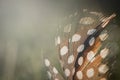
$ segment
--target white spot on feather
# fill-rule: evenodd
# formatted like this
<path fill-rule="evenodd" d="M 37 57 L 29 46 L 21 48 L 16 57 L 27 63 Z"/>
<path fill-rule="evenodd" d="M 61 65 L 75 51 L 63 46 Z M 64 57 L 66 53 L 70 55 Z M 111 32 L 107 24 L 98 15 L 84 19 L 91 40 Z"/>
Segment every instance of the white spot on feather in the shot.
<path fill-rule="evenodd" d="M 83 51 L 84 49 L 84 44 L 80 44 L 82 45 L 78 46 L 77 51 L 78 53 Z"/>
<path fill-rule="evenodd" d="M 95 38 L 93 36 L 89 41 L 89 45 L 92 46 L 94 44 L 95 40 Z"/>
<path fill-rule="evenodd" d="M 56 37 L 58 38 L 55 38 L 55 45 L 56 45 L 60 44 L 61 40 L 60 42 L 60 36 Z"/>
<path fill-rule="evenodd" d="M 48 68 L 50 65 L 50 61 L 47 59 L 45 59 L 45 64 Z"/>
<path fill-rule="evenodd" d="M 84 18 L 81 18 L 79 23 L 81 23 L 79 24 L 89 25 L 94 23 L 94 19 L 90 17 L 83 17 Z"/>
<path fill-rule="evenodd" d="M 81 66 L 83 63 L 83 57 L 80 57 L 78 60 L 78 64 Z"/>
<path fill-rule="evenodd" d="M 52 76 L 50 72 L 48 71 L 47 71 L 49 79 L 51 79 Z"/>
<path fill-rule="evenodd" d="M 69 39 L 69 44 L 71 41 L 71 39 Z"/>
<path fill-rule="evenodd" d="M 55 80 L 60 80 L 57 78 L 55 78 Z"/>
<path fill-rule="evenodd" d="M 70 55 L 68 58 L 68 64 L 69 64 L 73 63 L 74 59 L 74 55 Z"/>
<path fill-rule="evenodd" d="M 108 33 L 102 33 L 104 34 L 100 34 L 99 37 L 101 41 L 103 41 L 107 39 L 108 37 Z"/>
<path fill-rule="evenodd" d="M 105 64 L 101 65 L 100 65 L 98 69 L 98 70 L 101 74 L 105 74 L 109 69 L 107 65 Z"/>
<path fill-rule="evenodd" d="M 65 74 L 67 77 L 70 76 L 70 70 L 69 69 L 65 69 Z"/>
<path fill-rule="evenodd" d="M 99 17 L 103 16 L 103 14 L 99 12 L 88 12 L 91 14 L 95 15 Z"/>
<path fill-rule="evenodd" d="M 63 46 L 60 50 L 60 55 L 62 56 L 66 54 L 67 52 L 68 54 L 68 47 L 67 46 Z"/>
<path fill-rule="evenodd" d="M 78 34 L 74 34 L 72 37 L 72 42 L 75 42 L 80 40 L 81 36 Z"/>
<path fill-rule="evenodd" d="M 83 73 L 80 71 L 79 70 L 76 74 L 76 75 L 78 79 L 82 79 L 83 77 Z"/>
<path fill-rule="evenodd" d="M 57 40 L 57 44 L 60 44 L 61 40 L 60 42 L 60 36 L 58 36 Z"/>
<path fill-rule="evenodd" d="M 58 72 L 56 68 L 54 66 L 53 68 L 53 72 L 56 74 L 58 74 Z"/>
<path fill-rule="evenodd" d="M 91 68 L 87 70 L 87 74 L 86 72 L 88 78 L 90 78 L 94 76 L 94 70 L 95 69 Z"/>
<path fill-rule="evenodd" d="M 108 80 L 106 78 L 102 78 L 99 80 Z"/>
<path fill-rule="evenodd" d="M 101 50 L 100 55 L 103 59 L 104 58 L 108 55 L 109 51 L 109 49 L 105 48 Z"/>
<path fill-rule="evenodd" d="M 89 61 L 93 62 L 95 55 L 96 54 L 92 51 L 90 51 L 89 53 L 88 51 L 87 57 L 88 61 Z"/>
<path fill-rule="evenodd" d="M 97 30 L 95 29 L 90 29 L 89 31 L 88 29 L 87 35 L 91 35 Z"/>

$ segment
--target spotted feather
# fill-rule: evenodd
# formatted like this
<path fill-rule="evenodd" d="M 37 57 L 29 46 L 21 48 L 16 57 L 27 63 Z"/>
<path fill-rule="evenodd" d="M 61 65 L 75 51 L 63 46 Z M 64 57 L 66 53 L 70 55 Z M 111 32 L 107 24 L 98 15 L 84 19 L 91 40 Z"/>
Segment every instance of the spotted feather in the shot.
<path fill-rule="evenodd" d="M 103 42 L 107 39 L 108 35 L 108 32 L 105 32 L 105 29 L 110 21 L 117 15 L 113 14 L 108 17 L 103 17 L 102 13 L 94 12 L 87 12 L 87 10 L 83 10 L 84 13 L 86 14 L 90 14 L 90 16 L 96 16 L 93 18 L 97 18 L 99 20 L 96 20 L 88 16 L 86 17 L 80 17 L 78 12 L 76 12 L 68 17 L 69 19 L 73 24 L 68 24 L 64 27 L 64 29 L 62 33 L 64 33 L 62 38 L 60 34 L 55 40 L 56 46 L 58 47 L 59 59 L 61 66 L 66 77 L 67 78 L 62 77 L 58 72 L 55 67 L 53 67 L 50 63 L 48 59 L 45 59 L 46 68 L 47 66 L 48 68 L 48 73 L 52 78 L 50 79 L 57 80 L 107 80 L 109 69 L 108 61 L 104 61 L 110 53 L 110 48 L 106 47 L 102 47 Z M 76 26 L 78 26 L 75 28 L 73 27 Z M 76 17 L 78 18 L 73 18 Z M 75 25 L 73 26 L 74 23 Z M 76 22 L 77 21 L 79 22 Z"/>

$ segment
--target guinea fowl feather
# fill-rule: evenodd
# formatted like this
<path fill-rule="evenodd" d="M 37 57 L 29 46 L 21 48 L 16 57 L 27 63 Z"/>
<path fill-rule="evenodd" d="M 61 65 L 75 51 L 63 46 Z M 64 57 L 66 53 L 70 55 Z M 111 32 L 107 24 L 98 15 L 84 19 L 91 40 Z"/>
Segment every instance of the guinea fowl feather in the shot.
<path fill-rule="evenodd" d="M 110 68 L 107 61 L 104 61 L 106 58 L 110 53 L 110 48 L 106 47 L 108 46 L 101 47 L 103 46 L 103 42 L 107 39 L 108 35 L 108 34 L 107 30 L 106 32 L 104 31 L 108 24 L 108 23 L 117 15 L 113 14 L 108 17 L 104 17 L 103 19 L 103 14 L 101 17 L 101 13 L 93 12 L 89 12 L 90 15 L 94 15 L 99 19 L 96 24 L 94 21 L 91 17 L 85 17 L 80 19 L 79 24 L 77 22 L 77 26 L 78 26 L 74 34 L 72 33 L 71 32 L 73 24 L 69 24 L 64 27 L 64 37 L 59 36 L 54 40 L 56 40 L 56 44 L 58 48 L 59 58 L 60 63 L 66 78 L 62 77 L 61 73 L 60 75 L 56 68 L 52 66 L 52 65 L 48 59 L 45 59 L 45 63 L 47 68 L 48 68 L 48 73 L 52 78 L 50 79 L 57 80 L 107 80 L 109 69 Z M 69 16 L 72 17 L 79 15 L 77 14 L 79 13 L 74 13 L 76 14 Z M 73 20 L 74 24 L 75 23 L 74 21 L 74 17 Z"/>

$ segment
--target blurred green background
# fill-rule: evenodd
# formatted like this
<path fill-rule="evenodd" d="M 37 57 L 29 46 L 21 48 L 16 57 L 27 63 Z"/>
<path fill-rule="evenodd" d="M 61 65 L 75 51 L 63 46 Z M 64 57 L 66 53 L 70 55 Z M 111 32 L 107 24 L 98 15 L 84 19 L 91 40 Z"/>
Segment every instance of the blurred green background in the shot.
<path fill-rule="evenodd" d="M 119 18 L 120 13 L 119 12 L 120 10 L 118 6 L 117 1 L 111 0 L 105 0 L 107 1 L 101 0 L 0 0 L 0 80 L 48 80 L 48 78 L 44 67 L 43 58 L 44 56 L 49 57 L 49 58 L 53 64 L 57 66 L 58 69 L 60 65 L 59 65 L 58 61 L 57 48 L 55 47 L 54 40 L 57 33 L 58 26 L 59 26 L 64 18 L 64 17 L 69 15 L 80 9 L 86 8 L 90 11 L 94 10 L 95 11 L 100 11 L 104 13 L 105 14 L 110 14 L 114 12 L 116 12 L 118 16 L 117 17 L 115 22 L 117 22 L 115 24 L 119 26 Z M 120 54 L 118 54 L 117 58 L 117 62 L 116 67 L 112 79 L 116 80 L 120 80 L 120 68 L 119 70 L 120 65 L 119 60 L 120 62 Z M 120 30 L 119 27 L 118 28 L 113 30 L 115 37 L 113 41 L 116 41 L 118 45 L 119 43 L 120 45 L 120 40 L 119 42 L 120 36 L 117 34 L 120 34 Z"/>

